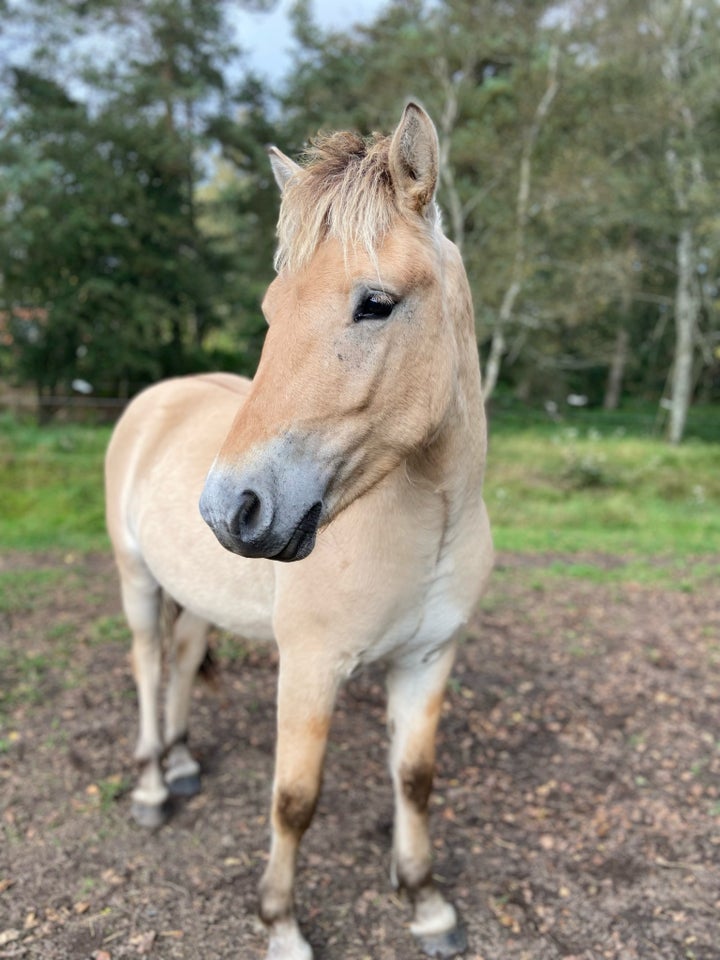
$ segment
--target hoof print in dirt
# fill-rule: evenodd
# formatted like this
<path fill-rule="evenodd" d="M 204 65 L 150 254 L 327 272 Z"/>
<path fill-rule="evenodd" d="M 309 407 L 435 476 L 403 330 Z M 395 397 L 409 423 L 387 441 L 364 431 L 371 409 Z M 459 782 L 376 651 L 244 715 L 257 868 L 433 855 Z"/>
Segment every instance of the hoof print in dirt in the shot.
<path fill-rule="evenodd" d="M 467 949 L 467 938 L 464 928 L 458 926 L 448 931 L 437 934 L 420 936 L 418 941 L 423 953 L 430 957 L 449 958 L 461 955 Z"/>

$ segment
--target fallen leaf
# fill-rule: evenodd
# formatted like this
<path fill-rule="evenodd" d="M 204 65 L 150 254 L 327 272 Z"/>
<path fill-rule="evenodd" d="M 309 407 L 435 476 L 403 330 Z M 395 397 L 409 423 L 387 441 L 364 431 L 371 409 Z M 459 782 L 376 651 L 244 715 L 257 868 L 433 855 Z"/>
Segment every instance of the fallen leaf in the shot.
<path fill-rule="evenodd" d="M 130 938 L 130 942 L 136 949 L 138 953 L 142 955 L 150 953 L 157 936 L 157 931 L 147 931 L 145 932 L 136 934 Z"/>

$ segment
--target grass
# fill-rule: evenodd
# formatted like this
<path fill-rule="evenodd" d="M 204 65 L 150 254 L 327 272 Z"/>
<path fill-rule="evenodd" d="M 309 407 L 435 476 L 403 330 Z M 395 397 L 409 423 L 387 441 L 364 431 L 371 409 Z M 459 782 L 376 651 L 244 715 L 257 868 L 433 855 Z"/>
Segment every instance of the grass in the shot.
<path fill-rule="evenodd" d="M 5 548 L 28 549 L 97 549 L 107 546 L 102 488 L 103 454 L 109 438 L 109 429 L 75 424 L 54 425 L 43 428 L 5 415 L 0 418 L 0 501 L 3 505 L 0 515 L 0 542 Z"/>
<path fill-rule="evenodd" d="M 604 432 L 602 426 L 505 429 L 500 425 L 491 435 L 486 486 L 486 496 L 497 546 L 500 550 L 575 553 L 585 552 L 653 556 L 689 556 L 720 553 L 720 444 L 693 440 L 672 448 L 660 439 L 622 434 L 616 428 Z"/>
<path fill-rule="evenodd" d="M 0 687 L 0 723 L 9 711 L 19 704 L 41 702 L 45 695 L 43 691 L 45 679 L 53 667 L 53 663 L 45 653 L 26 652 L 19 655 L 14 651 L 0 647 L 0 673 L 3 677 L 3 683 Z"/>
<path fill-rule="evenodd" d="M 43 569 L 41 570 L 14 570 L 0 571 L 0 613 L 24 612 L 33 609 L 47 594 L 50 589 L 62 579 L 63 571 L 59 569 Z"/>
<path fill-rule="evenodd" d="M 673 448 L 653 434 L 654 414 L 631 412 L 623 423 L 622 412 L 570 411 L 562 423 L 553 423 L 547 416 L 499 408 L 492 414 L 486 494 L 497 549 L 508 551 L 622 555 L 640 579 L 649 562 L 665 558 L 666 574 L 670 557 L 676 560 L 680 579 L 691 558 L 696 565 L 703 556 L 720 555 L 720 412 L 716 407 L 693 410 L 687 443 Z M 104 522 L 102 462 L 110 428 L 68 424 L 40 427 L 5 416 L 0 421 L 0 541 L 5 547 L 27 550 L 91 550 L 108 548 Z M 588 577 L 609 575 L 578 555 L 570 574 Z M 12 590 L 26 590 L 32 601 L 32 576 L 25 585 L 16 583 Z M 0 610 L 4 602 L 0 582 Z"/>
<path fill-rule="evenodd" d="M 114 616 L 100 616 L 90 625 L 86 642 L 94 646 L 109 643 L 129 643 L 130 635 L 125 618 L 119 614 Z"/>

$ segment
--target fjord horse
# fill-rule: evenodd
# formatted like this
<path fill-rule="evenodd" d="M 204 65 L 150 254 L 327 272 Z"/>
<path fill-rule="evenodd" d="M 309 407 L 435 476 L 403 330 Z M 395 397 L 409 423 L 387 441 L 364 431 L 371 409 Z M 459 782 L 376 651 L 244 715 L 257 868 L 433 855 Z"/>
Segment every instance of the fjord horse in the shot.
<path fill-rule="evenodd" d="M 262 302 L 269 329 L 253 383 L 226 373 L 168 380 L 145 391 L 131 403 L 115 428 L 106 459 L 107 519 L 119 571 L 124 610 L 132 632 L 132 659 L 140 706 L 140 731 L 136 754 L 142 771 L 133 795 L 133 814 L 145 826 L 161 823 L 168 794 L 191 794 L 199 789 L 199 768 L 187 747 L 190 694 L 210 623 L 260 641 L 276 639 L 279 650 L 276 763 L 272 799 L 271 855 L 260 885 L 260 914 L 269 931 L 268 960 L 309 960 L 313 954 L 294 917 L 293 888 L 298 845 L 315 812 L 333 704 L 340 683 L 363 664 L 382 659 L 387 665 L 388 716 L 395 809 L 391 878 L 411 895 L 413 932 L 429 955 L 454 956 L 466 945 L 454 909 L 433 885 L 428 819 L 436 731 L 457 632 L 472 612 L 492 565 L 492 544 L 482 493 L 486 437 L 471 296 L 458 250 L 443 234 L 435 202 L 439 155 L 436 128 L 421 106 L 409 103 L 393 136 L 364 139 L 344 132 L 317 139 L 302 167 L 271 147 L 270 162 L 282 192 L 275 277 Z M 168 597 L 179 611 L 173 628 L 163 730 L 157 713 L 161 673 L 161 608 Z"/>

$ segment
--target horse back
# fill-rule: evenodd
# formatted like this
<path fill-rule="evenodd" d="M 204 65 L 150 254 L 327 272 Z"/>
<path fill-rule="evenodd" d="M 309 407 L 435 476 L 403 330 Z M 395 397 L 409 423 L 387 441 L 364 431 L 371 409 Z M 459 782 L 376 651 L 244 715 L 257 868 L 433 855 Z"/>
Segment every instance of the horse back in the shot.
<path fill-rule="evenodd" d="M 176 476 L 180 460 L 194 474 L 209 468 L 227 430 L 250 387 L 250 380 L 222 372 L 164 380 L 146 389 L 132 400 L 116 424 L 106 455 L 105 468 L 108 522 L 111 538 L 121 514 L 131 508 L 133 494 L 151 479 L 163 486 L 162 474 Z"/>

